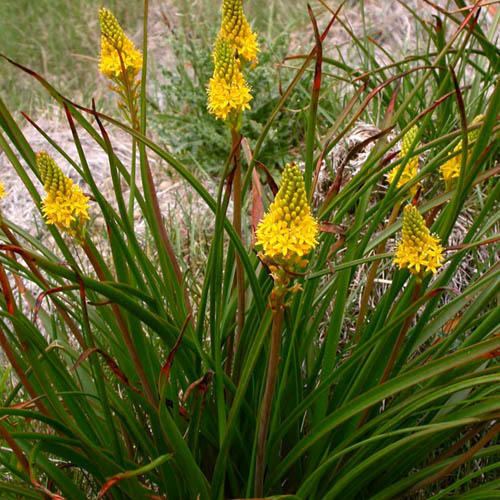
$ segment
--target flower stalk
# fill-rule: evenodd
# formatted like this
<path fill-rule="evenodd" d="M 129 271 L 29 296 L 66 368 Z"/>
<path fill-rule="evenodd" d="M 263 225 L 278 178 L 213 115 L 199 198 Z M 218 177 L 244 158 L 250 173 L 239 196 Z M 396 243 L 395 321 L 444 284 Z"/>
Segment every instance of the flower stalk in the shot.
<path fill-rule="evenodd" d="M 269 306 L 272 312 L 272 320 L 271 341 L 264 392 L 259 412 L 254 492 L 257 497 L 261 497 L 263 493 L 264 478 L 266 462 L 265 458 L 267 437 L 280 357 L 281 337 L 286 296 L 288 292 L 294 293 L 301 289 L 299 284 L 291 285 L 293 278 L 297 276 L 297 271 L 308 265 L 308 254 L 317 246 L 318 224 L 312 213 L 307 199 L 303 174 L 295 164 L 287 164 L 284 170 L 280 187 L 274 201 L 266 214 L 259 224 L 256 231 L 256 245 L 261 249 L 259 256 L 269 268 L 274 285 L 269 298 Z"/>
<path fill-rule="evenodd" d="M 397 246 L 393 262 L 401 269 L 407 269 L 416 277 L 416 282 L 411 299 L 412 305 L 420 298 L 423 276 L 429 272 L 434 274 L 441 268 L 443 261 L 443 248 L 438 237 L 430 233 L 426 225 L 425 220 L 413 204 L 405 206 L 403 214 L 402 236 Z M 389 378 L 409 328 L 415 316 L 416 312 L 407 317 L 397 338 L 379 383 L 383 383 Z"/>
<path fill-rule="evenodd" d="M 275 282 L 275 286 L 270 296 L 269 305 L 272 311 L 272 318 L 271 341 L 264 393 L 259 413 L 257 444 L 254 493 L 256 497 L 263 497 L 264 476 L 266 463 L 265 457 L 267 437 L 271 413 L 272 403 L 275 391 L 280 358 L 281 342 L 281 335 L 284 312 L 284 300 L 287 290 L 287 286 L 283 283 Z"/>
<path fill-rule="evenodd" d="M 221 26 L 213 48 L 212 57 L 214 65 L 213 75 L 207 88 L 208 100 L 207 106 L 210 113 L 218 119 L 226 122 L 230 128 L 232 140 L 231 152 L 233 165 L 232 180 L 233 214 L 233 226 L 237 235 L 243 242 L 242 225 L 242 207 L 243 201 L 241 151 L 241 136 L 240 131 L 242 122 L 243 112 L 250 108 L 250 102 L 252 98 L 249 87 L 245 79 L 242 66 L 247 62 L 251 63 L 252 67 L 257 63 L 258 46 L 256 34 L 252 30 L 244 14 L 242 0 L 223 0 Z M 238 349 L 244 325 L 245 307 L 245 278 L 243 266 L 240 258 L 237 254 L 235 258 L 236 272 L 234 286 L 237 294 L 236 331 L 234 336 L 229 336 L 226 344 L 227 354 L 225 369 L 229 376 L 232 372 L 233 359 Z"/>
<path fill-rule="evenodd" d="M 228 336 L 228 355 L 226 363 L 226 373 L 232 374 L 232 366 L 234 357 L 239 347 L 245 319 L 245 278 L 243 265 L 239 256 L 235 255 L 236 268 L 236 272 L 234 285 L 237 292 L 236 331 L 234 336 Z M 242 181 L 241 150 L 241 135 L 236 128 L 231 129 L 232 141 L 233 167 L 232 185 L 233 205 L 233 226 L 239 238 L 243 241 L 242 226 Z"/>

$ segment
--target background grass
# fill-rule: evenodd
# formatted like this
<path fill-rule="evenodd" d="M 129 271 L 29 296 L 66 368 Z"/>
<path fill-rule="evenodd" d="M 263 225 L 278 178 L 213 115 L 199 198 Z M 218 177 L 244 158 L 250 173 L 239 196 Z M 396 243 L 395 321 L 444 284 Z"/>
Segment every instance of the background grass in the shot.
<path fill-rule="evenodd" d="M 126 3 L 113 0 L 2 0 L 1 5 L 3 13 L 0 17 L 0 51 L 51 79 L 62 91 L 78 100 L 86 101 L 92 96 L 100 97 L 99 88 L 106 89 L 104 85 L 96 85 L 97 70 L 96 66 L 99 47 L 99 34 L 97 12 L 101 5 L 107 6 L 113 10 L 126 26 L 132 27 L 132 33 L 138 29 L 142 7 L 142 1 L 131 1 Z M 2 61 L 1 65 L 2 77 L 0 81 L 0 89 L 11 109 L 20 109 L 29 112 L 45 110 L 48 100 L 36 84 Z"/>
<path fill-rule="evenodd" d="M 139 42 L 142 25 L 142 0 L 132 0 L 125 2 L 114 0 L 1 0 L 2 12 L 9 14 L 0 16 L 0 51 L 49 78 L 62 92 L 78 101 L 88 102 L 92 96 L 102 103 L 108 94 L 106 86 L 98 76 L 97 65 L 99 47 L 98 8 L 104 6 L 110 8 L 133 38 Z M 206 28 L 213 25 L 219 14 L 219 2 L 215 0 L 151 0 L 151 9 L 161 21 L 156 24 L 156 36 L 168 38 L 171 34 L 168 27 L 175 28 L 176 35 L 186 34 L 193 40 L 207 39 L 212 32 Z M 288 2 L 280 0 L 249 2 L 249 12 L 260 32 L 268 39 L 274 38 L 291 24 L 303 23 L 306 18 L 303 2 L 299 0 Z M 48 99 L 35 83 L 2 61 L 0 65 L 2 76 L 0 80 L 0 90 L 11 110 L 21 109 L 29 113 L 47 111 Z M 158 54 L 158 65 L 164 65 L 170 58 L 168 54 Z M 197 48 L 199 44 L 191 46 Z"/>
<path fill-rule="evenodd" d="M 209 115 L 206 109 L 206 94 L 199 89 L 206 86 L 213 70 L 209 52 L 220 14 L 220 2 L 216 0 L 151 0 L 150 36 L 152 48 L 150 55 L 149 101 L 151 108 L 151 125 L 162 143 L 172 149 L 181 159 L 209 173 L 218 172 L 228 139 L 226 127 Z M 102 5 L 109 7 L 135 41 L 140 43 L 142 26 L 142 1 L 135 0 L 125 3 L 114 0 L 42 0 L 34 2 L 29 0 L 3 0 L 9 15 L 0 18 L 0 51 L 41 74 L 74 101 L 88 106 L 94 97 L 99 108 L 113 113 L 112 95 L 97 68 L 99 45 L 98 8 Z M 256 0 L 246 3 L 249 16 L 259 34 L 263 48 L 259 65 L 250 80 L 254 97 L 252 110 L 246 123 L 244 133 L 250 139 L 255 140 L 262 130 L 269 112 L 279 100 L 279 65 L 288 53 L 291 41 L 289 34 L 297 31 L 306 33 L 310 28 L 304 1 Z M 0 83 L 0 91 L 11 110 L 26 112 L 35 118 L 43 115 L 58 120 L 59 112 L 36 83 L 5 62 L 0 61 L 3 77 Z M 296 146 L 303 132 L 303 122 L 299 119 L 293 128 L 279 127 L 279 134 L 271 137 L 263 151 L 263 160 L 271 166 L 288 160 L 290 150 Z M 280 117 L 287 120 L 306 107 L 308 81 L 290 106 L 292 110 Z"/>

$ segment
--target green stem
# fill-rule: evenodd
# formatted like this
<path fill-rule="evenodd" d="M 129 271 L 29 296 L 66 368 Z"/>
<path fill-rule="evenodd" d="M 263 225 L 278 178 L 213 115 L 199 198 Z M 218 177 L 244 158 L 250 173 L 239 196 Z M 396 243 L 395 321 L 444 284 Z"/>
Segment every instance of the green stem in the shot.
<path fill-rule="evenodd" d="M 241 155 L 241 136 L 237 129 L 231 129 L 234 172 L 232 189 L 233 197 L 233 226 L 239 238 L 243 243 L 242 230 L 242 178 Z M 245 282 L 244 269 L 240 257 L 236 253 L 236 273 L 235 284 L 237 291 L 237 321 L 236 332 L 233 340 L 232 335 L 228 339 L 228 357 L 226 367 L 227 373 L 230 374 L 232 370 L 232 362 L 235 352 L 238 350 L 244 325 L 245 313 Z"/>
<path fill-rule="evenodd" d="M 271 306 L 273 315 L 272 319 L 271 344 L 267 370 L 267 376 L 264 394 L 261 405 L 258 424 L 258 437 L 256 458 L 255 479 L 255 484 L 254 493 L 256 497 L 262 497 L 264 488 L 265 456 L 267 436 L 271 412 L 271 408 L 276 384 L 280 356 L 281 338 L 281 333 L 284 314 L 283 300 L 284 294 L 275 294 L 274 298 L 271 296 Z"/>

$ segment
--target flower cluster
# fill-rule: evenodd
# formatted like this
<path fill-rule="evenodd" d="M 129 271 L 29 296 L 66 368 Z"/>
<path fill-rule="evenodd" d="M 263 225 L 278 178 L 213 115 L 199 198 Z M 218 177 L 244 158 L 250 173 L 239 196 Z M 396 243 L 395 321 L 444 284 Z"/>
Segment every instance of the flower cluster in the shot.
<path fill-rule="evenodd" d="M 460 172 L 462 160 L 461 152 L 463 148 L 463 144 L 461 140 L 449 155 L 456 155 L 444 163 L 440 168 L 443 179 L 448 183 L 460 176 Z M 479 134 L 479 129 L 476 129 L 468 133 L 468 144 L 471 145 L 476 141 Z M 484 117 L 483 115 L 478 115 L 472 120 L 471 125 L 476 125 L 482 121 Z"/>
<path fill-rule="evenodd" d="M 240 61 L 234 57 L 234 51 L 227 41 L 223 38 L 219 38 L 216 43 L 213 56 L 214 62 L 214 72 L 213 76 L 210 80 L 208 88 L 208 110 L 219 119 L 226 120 L 230 114 L 235 118 L 244 110 L 250 108 L 249 103 L 252 98 L 249 87 L 247 85 L 240 68 Z"/>
<path fill-rule="evenodd" d="M 429 231 L 422 216 L 414 205 L 407 205 L 404 210 L 403 219 L 402 237 L 397 246 L 394 259 L 394 263 L 401 269 L 408 268 L 411 273 L 418 275 L 427 271 L 434 273 L 442 266 L 443 260 L 443 248 L 440 243 L 440 239 Z"/>
<path fill-rule="evenodd" d="M 126 77 L 132 81 L 136 79 L 142 67 L 142 54 L 125 34 L 114 15 L 107 8 L 101 8 L 99 12 L 99 16 L 101 31 L 101 55 L 99 63 L 99 68 L 102 74 L 113 80 L 120 80 Z"/>
<path fill-rule="evenodd" d="M 250 108 L 249 103 L 252 98 L 249 87 L 242 72 L 242 59 L 255 65 L 257 61 L 258 46 L 256 36 L 252 31 L 243 11 L 242 0 L 223 0 L 222 9 L 222 24 L 213 49 L 214 72 L 208 86 L 208 111 L 217 118 L 229 122 L 233 128 L 239 128 L 239 122 L 243 111 Z"/>
<path fill-rule="evenodd" d="M 396 185 L 397 188 L 401 188 L 416 177 L 418 173 L 419 160 L 418 156 L 413 155 L 407 162 L 400 176 Z M 418 130 L 418 126 L 414 126 L 403 136 L 399 158 L 401 161 L 408 155 L 417 135 Z M 400 169 L 401 165 L 398 165 L 389 172 L 387 176 L 389 183 L 393 182 L 397 174 Z M 418 184 L 411 187 L 411 195 L 414 196 L 418 188 Z M 414 149 L 418 147 L 417 143 Z"/>
<path fill-rule="evenodd" d="M 257 39 L 257 35 L 253 32 L 249 24 L 243 11 L 243 0 L 223 0 L 222 9 L 222 21 L 220 33 L 220 37 L 226 39 L 242 58 L 254 65 L 257 63 L 257 57 L 259 50 Z"/>
<path fill-rule="evenodd" d="M 42 208 L 47 224 L 54 225 L 71 236 L 82 239 L 84 234 L 85 223 L 89 218 L 88 209 L 89 199 L 73 181 L 64 174 L 48 153 L 42 151 L 36 154 L 36 161 L 41 180 L 47 195 L 43 201 Z"/>
<path fill-rule="evenodd" d="M 303 266 L 307 264 L 305 257 L 317 245 L 318 229 L 318 223 L 312 215 L 310 207 L 307 200 L 303 176 L 296 164 L 288 164 L 284 170 L 280 187 L 275 199 L 268 211 L 257 227 L 256 234 L 256 245 L 262 248 L 264 256 L 279 265 L 286 267 L 299 265 Z"/>

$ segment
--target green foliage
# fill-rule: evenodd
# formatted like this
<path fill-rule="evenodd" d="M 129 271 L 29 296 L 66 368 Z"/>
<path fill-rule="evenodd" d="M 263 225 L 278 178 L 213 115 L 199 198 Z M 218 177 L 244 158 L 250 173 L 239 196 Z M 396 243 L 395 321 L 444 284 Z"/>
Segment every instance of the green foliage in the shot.
<path fill-rule="evenodd" d="M 145 71 L 140 95 L 140 126 L 134 127 L 65 97 L 41 75 L 37 81 L 55 104 L 65 111 L 77 154 L 63 150 L 54 136 L 45 138 L 69 162 L 91 196 L 92 210 L 104 217 L 107 231 L 96 235 L 91 226 L 81 243 L 48 226 L 48 237 L 39 239 L 0 215 L 0 345 L 9 364 L 10 377 L 0 375 L 0 493 L 7 498 L 95 498 L 100 493 L 115 498 L 252 498 L 259 494 L 261 472 L 264 497 L 321 499 L 484 497 L 498 497 L 500 380 L 499 357 L 498 256 L 498 120 L 500 103 L 494 30 L 462 24 L 466 11 L 439 14 L 438 35 L 414 13 L 424 50 L 405 60 L 382 63 L 367 36 L 351 40 L 362 56 L 359 63 L 346 63 L 313 50 L 295 60 L 279 92 L 273 64 L 282 58 L 286 38 L 269 39 L 263 46 L 260 65 L 251 76 L 256 100 L 241 129 L 251 154 L 242 154 L 242 235 L 228 218 L 233 165 L 239 170 L 238 136 L 233 133 L 233 147 L 223 127 L 205 111 L 205 84 L 210 75 L 210 40 L 175 38 L 177 67 L 167 77 L 163 147 L 145 133 L 149 128 Z M 251 245 L 251 233 L 260 205 L 273 197 L 270 189 L 252 175 L 259 161 L 273 166 L 289 158 L 303 161 L 311 197 L 316 167 L 324 157 L 327 169 L 341 170 L 329 157 L 361 119 L 382 129 L 358 169 L 351 169 L 316 202 L 315 213 L 324 229 L 304 271 L 287 277 L 296 286 L 278 303 L 272 270 Z M 165 225 L 150 168 L 157 156 L 199 197 L 215 223 L 199 282 L 186 284 L 184 256 L 169 238 L 178 221 Z M 446 248 L 446 265 L 434 276 L 412 274 L 393 265 L 393 247 L 401 228 L 400 207 L 413 201 Z M 0 148 L 40 210 L 41 190 L 34 152 L 5 102 L 0 98 Z M 385 174 L 398 165 L 402 172 L 412 155 L 420 155 L 419 175 L 401 188 L 386 183 Z M 132 137 L 139 156 L 120 160 L 106 130 L 117 126 Z M 462 139 L 461 176 L 446 187 L 438 171 Z M 107 169 L 114 188 L 113 199 L 106 199 L 94 180 L 95 169 Z M 393 154 L 400 138 L 416 123 L 420 131 L 406 155 Z M 83 137 L 101 147 L 108 161 L 96 166 L 87 159 Z M 217 175 L 218 189 L 215 197 L 197 173 L 200 167 Z M 476 114 L 483 114 L 476 141 L 467 145 L 468 127 Z M 271 401 L 267 432 L 261 438 L 266 400 Z M 332 96 L 331 87 L 343 81 L 346 95 Z M 321 89 L 312 89 L 312 77 L 322 69 Z M 417 183 L 422 186 L 412 201 L 410 191 Z M 143 218 L 145 229 L 138 228 L 135 214 Z"/>

